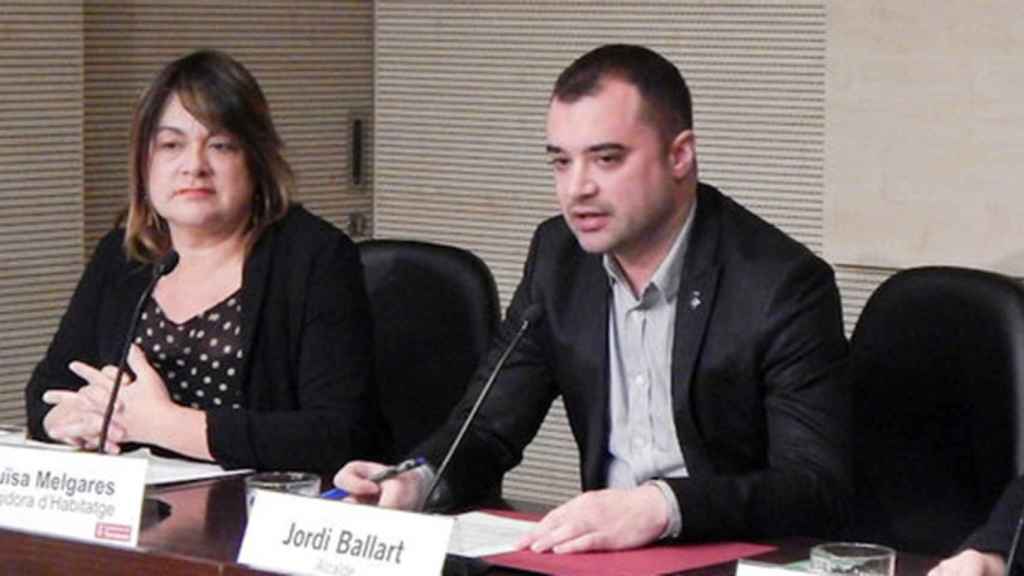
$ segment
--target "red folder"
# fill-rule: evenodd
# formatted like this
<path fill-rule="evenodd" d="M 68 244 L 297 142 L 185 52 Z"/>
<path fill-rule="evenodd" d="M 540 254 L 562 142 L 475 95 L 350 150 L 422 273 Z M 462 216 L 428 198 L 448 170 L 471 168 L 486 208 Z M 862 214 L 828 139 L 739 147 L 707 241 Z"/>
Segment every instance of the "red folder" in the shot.
<path fill-rule="evenodd" d="M 639 576 L 667 574 L 714 565 L 761 554 L 775 550 L 775 546 L 737 542 L 659 545 L 645 548 L 623 551 L 568 554 L 540 553 L 524 550 L 485 557 L 486 561 L 495 565 L 561 576 Z M 488 510 L 487 513 L 526 519 L 536 520 L 538 516 L 504 511 Z"/>

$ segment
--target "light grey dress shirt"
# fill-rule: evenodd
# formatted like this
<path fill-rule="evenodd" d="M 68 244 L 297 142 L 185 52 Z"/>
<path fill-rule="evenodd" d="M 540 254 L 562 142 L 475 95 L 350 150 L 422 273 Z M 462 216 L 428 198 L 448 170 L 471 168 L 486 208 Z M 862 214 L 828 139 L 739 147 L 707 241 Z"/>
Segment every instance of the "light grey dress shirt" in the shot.
<path fill-rule="evenodd" d="M 628 488 L 659 478 L 687 476 L 687 467 L 678 441 L 673 414 L 671 369 L 677 299 L 681 273 L 695 205 L 668 253 L 638 297 L 633 292 L 615 258 L 607 254 L 602 258 L 612 286 L 608 325 L 610 388 L 610 430 L 607 481 L 609 487 Z M 653 481 L 665 496 L 670 510 L 670 520 L 662 537 L 677 536 L 681 528 L 681 514 L 675 495 L 665 482 Z"/>

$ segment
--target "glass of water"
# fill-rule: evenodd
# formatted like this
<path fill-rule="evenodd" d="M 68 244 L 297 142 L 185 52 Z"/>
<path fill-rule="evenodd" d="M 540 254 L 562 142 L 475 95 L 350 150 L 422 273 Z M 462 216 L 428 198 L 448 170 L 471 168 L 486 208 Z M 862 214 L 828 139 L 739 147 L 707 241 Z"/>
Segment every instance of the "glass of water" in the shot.
<path fill-rule="evenodd" d="M 812 573 L 821 576 L 893 576 L 895 570 L 896 552 L 891 548 L 875 544 L 839 542 L 822 544 L 812 548 L 810 556 L 811 568 Z"/>
<path fill-rule="evenodd" d="M 316 474 L 300 472 L 263 472 L 248 476 L 245 480 L 247 510 L 251 510 L 257 490 L 266 490 L 314 497 L 318 496 L 321 482 L 320 477 Z"/>

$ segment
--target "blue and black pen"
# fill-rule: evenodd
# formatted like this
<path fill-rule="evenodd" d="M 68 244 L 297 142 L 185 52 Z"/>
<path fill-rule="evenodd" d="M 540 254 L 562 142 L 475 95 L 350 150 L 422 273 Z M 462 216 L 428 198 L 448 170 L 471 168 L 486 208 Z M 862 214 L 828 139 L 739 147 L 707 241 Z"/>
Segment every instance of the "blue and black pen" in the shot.
<path fill-rule="evenodd" d="M 422 457 L 418 457 L 405 460 L 393 466 L 388 467 L 375 474 L 370 476 L 368 480 L 377 484 L 406 472 L 417 468 L 426 464 L 426 459 Z M 340 488 L 335 488 L 321 493 L 321 498 L 336 500 L 342 499 L 348 496 L 348 492 Z"/>

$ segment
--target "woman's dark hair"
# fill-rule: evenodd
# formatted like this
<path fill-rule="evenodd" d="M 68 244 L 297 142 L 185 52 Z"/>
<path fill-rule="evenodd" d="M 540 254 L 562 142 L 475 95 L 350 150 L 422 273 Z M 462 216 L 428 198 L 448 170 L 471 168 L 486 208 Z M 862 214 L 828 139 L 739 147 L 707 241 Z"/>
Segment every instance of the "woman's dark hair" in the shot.
<path fill-rule="evenodd" d="M 125 217 L 125 249 L 130 258 L 153 263 L 171 248 L 167 223 L 154 210 L 148 198 L 147 185 L 152 147 L 163 111 L 173 96 L 177 96 L 183 107 L 209 130 L 227 132 L 234 136 L 243 150 L 254 189 L 248 230 L 249 243 L 255 242 L 264 229 L 286 213 L 294 184 L 293 173 L 283 154 L 284 145 L 273 124 L 266 98 L 255 79 L 244 66 L 223 52 L 212 50 L 199 50 L 172 62 L 163 68 L 137 103 L 133 118 L 131 138 L 131 166 L 132 192 Z"/>

